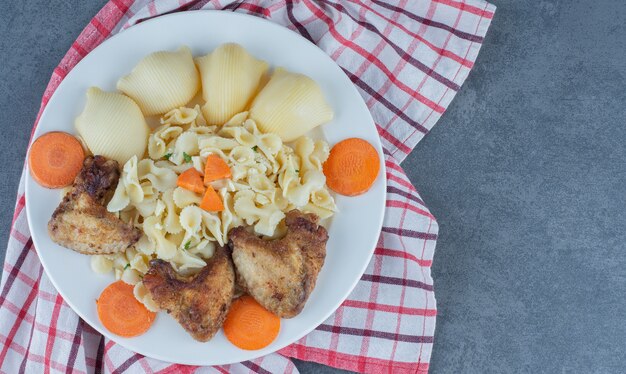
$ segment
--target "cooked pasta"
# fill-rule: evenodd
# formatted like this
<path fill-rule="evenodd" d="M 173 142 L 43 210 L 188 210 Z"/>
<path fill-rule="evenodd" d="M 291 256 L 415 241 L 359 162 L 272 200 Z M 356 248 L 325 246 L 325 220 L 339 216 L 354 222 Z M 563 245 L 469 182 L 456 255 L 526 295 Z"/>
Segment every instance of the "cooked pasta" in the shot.
<path fill-rule="evenodd" d="M 333 117 L 333 111 L 326 101 L 320 87 L 310 78 L 305 75 L 289 72 L 281 68 L 277 68 L 269 81 L 252 102 L 249 113 L 251 118 L 255 120 L 260 130 L 266 133 L 273 133 L 279 135 L 284 142 L 292 141 L 320 125 L 330 121 Z"/>
<path fill-rule="evenodd" d="M 201 108 L 208 123 L 212 125 L 222 125 L 234 115 L 244 110 L 256 91 L 263 76 L 268 70 L 268 64 L 251 56 L 242 46 L 232 43 L 228 43 L 217 48 L 206 56 L 195 58 L 202 79 L 203 97 L 207 103 Z"/>
<path fill-rule="evenodd" d="M 181 275 L 194 274 L 204 267 L 216 248 L 227 244 L 230 229 L 247 224 L 256 234 L 268 237 L 279 237 L 285 233 L 284 219 L 287 212 L 294 209 L 315 213 L 323 219 L 330 218 L 337 210 L 333 197 L 326 188 L 322 166 L 329 155 L 329 145 L 324 141 L 302 136 L 314 127 L 332 119 L 333 114 L 316 83 L 306 76 L 277 69 L 262 90 L 258 92 L 267 76 L 268 64 L 253 57 L 237 44 L 226 44 L 193 62 L 189 48 L 184 47 L 175 52 L 158 52 L 145 57 L 130 74 L 118 81 L 118 88 L 129 97 L 92 88 L 88 91 L 86 110 L 76 119 L 76 126 L 91 151 L 119 160 L 122 168 L 121 177 L 106 209 L 144 233 L 135 244 L 122 253 L 91 257 L 91 268 L 98 273 L 113 272 L 116 278 L 134 286 L 134 297 L 152 311 L 159 310 L 142 281 L 153 259 L 166 260 Z M 229 167 L 231 177 L 209 182 L 223 203 L 223 210 L 216 212 L 203 210 L 203 195 L 178 186 L 179 175 L 193 167 L 203 176 L 208 156 L 219 156 Z M 159 114 L 158 125 L 151 132 L 143 116 Z M 200 88 L 201 81 L 204 104 L 186 106 Z"/>
<path fill-rule="evenodd" d="M 92 154 L 101 155 L 116 160 L 122 165 L 132 157 L 142 158 L 145 151 L 150 130 L 147 125 L 143 115 L 136 103 L 128 97 L 118 93 L 105 92 L 96 87 L 92 87 L 87 90 L 85 107 L 83 111 L 75 120 L 75 127 Z"/>
<path fill-rule="evenodd" d="M 186 104 L 193 98 L 200 88 L 200 79 L 193 60 L 190 49 L 182 46 L 177 52 L 160 51 L 153 53 L 143 58 L 137 65 L 130 74 L 120 79 L 117 84 L 117 88 L 137 102 L 143 113 L 147 116 L 165 113 L 173 109 Z"/>

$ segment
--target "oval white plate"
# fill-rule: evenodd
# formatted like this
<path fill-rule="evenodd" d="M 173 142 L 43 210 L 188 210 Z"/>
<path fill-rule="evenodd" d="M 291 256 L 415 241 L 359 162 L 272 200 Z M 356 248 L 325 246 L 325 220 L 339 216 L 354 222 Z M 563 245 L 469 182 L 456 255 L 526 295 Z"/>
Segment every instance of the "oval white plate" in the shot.
<path fill-rule="evenodd" d="M 75 133 L 74 120 L 84 107 L 86 89 L 92 85 L 113 91 L 117 80 L 131 70 L 141 58 L 154 51 L 176 49 L 182 45 L 189 45 L 195 56 L 205 54 L 224 42 L 238 42 L 258 58 L 266 60 L 273 66 L 279 66 L 311 76 L 322 88 L 335 113 L 335 119 L 322 127 L 323 136 L 332 144 L 349 137 L 360 137 L 374 145 L 381 157 L 381 170 L 378 179 L 369 192 L 357 197 L 337 197 L 338 212 L 330 225 L 326 260 L 318 279 L 316 287 L 301 314 L 292 319 L 282 321 L 278 338 L 266 348 L 255 351 L 241 350 L 229 343 L 221 331 L 208 343 L 194 341 L 168 314 L 159 313 L 156 322 L 148 332 L 136 338 L 122 338 L 108 332 L 98 320 L 95 300 L 103 289 L 114 280 L 113 275 L 98 275 L 91 271 L 89 257 L 61 247 L 50 240 L 47 231 L 47 222 L 61 199 L 60 191 L 41 188 L 29 175 L 26 181 L 26 207 L 33 240 L 46 273 L 65 300 L 84 320 L 104 335 L 132 351 L 165 361 L 196 365 L 220 365 L 249 360 L 278 350 L 298 340 L 328 318 L 350 293 L 362 275 L 373 253 L 381 228 L 384 211 L 386 182 L 381 144 L 370 113 L 354 86 L 338 66 L 321 50 L 297 34 L 283 27 L 256 17 L 229 12 L 199 11 L 162 16 L 130 28 L 104 42 L 87 56 L 67 75 L 50 100 L 41 118 L 35 137 L 53 130 Z"/>

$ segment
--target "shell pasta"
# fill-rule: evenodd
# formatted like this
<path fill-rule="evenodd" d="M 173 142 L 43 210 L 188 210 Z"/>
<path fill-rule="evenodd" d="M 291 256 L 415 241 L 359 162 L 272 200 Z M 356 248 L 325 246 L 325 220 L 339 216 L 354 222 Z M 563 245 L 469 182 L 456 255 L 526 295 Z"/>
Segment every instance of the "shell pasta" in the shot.
<path fill-rule="evenodd" d="M 237 113 L 243 111 L 259 86 L 261 79 L 268 69 L 268 64 L 251 56 L 241 45 L 229 43 L 216 48 L 211 54 L 195 59 L 202 78 L 203 96 L 206 103 L 202 108 L 204 114 L 209 124 L 220 125 L 224 123 Z"/>
<path fill-rule="evenodd" d="M 150 54 L 140 61 L 130 74 L 120 79 L 117 84 L 118 89 L 136 101 L 145 115 L 151 115 L 165 113 L 172 109 L 186 104 L 193 98 L 200 88 L 200 80 L 194 64 L 190 49 L 182 46 L 178 51 L 174 52 L 161 51 Z"/>

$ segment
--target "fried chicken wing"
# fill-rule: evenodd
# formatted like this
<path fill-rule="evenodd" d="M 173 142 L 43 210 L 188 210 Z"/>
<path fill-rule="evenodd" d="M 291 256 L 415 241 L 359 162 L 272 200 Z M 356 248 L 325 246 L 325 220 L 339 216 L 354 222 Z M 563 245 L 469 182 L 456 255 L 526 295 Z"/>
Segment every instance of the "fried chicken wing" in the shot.
<path fill-rule="evenodd" d="M 203 342 L 210 340 L 223 324 L 231 304 L 235 287 L 235 273 L 230 256 L 225 247 L 219 247 L 203 269 L 193 277 L 187 278 L 180 276 L 168 262 L 159 259 L 151 261 L 151 267 L 142 281 L 159 307 L 171 314 L 194 339 Z"/>
<path fill-rule="evenodd" d="M 71 189 L 65 196 L 54 212 L 48 224 L 48 231 L 52 240 L 58 244 L 84 254 L 113 254 L 124 250 L 138 241 L 141 235 L 140 231 L 131 225 L 124 222 L 108 211 L 105 206 L 106 199 L 112 194 L 118 182 L 120 175 L 117 161 L 107 159 L 101 156 L 90 157 L 85 158 L 83 167 L 74 182 Z"/>
<path fill-rule="evenodd" d="M 253 297 L 268 310 L 282 318 L 291 318 L 300 313 L 315 285 L 317 278 L 325 259 L 328 236 L 326 229 L 318 224 L 318 217 L 313 214 L 305 214 L 297 210 L 291 210 L 286 216 L 287 235 L 280 240 L 264 240 L 249 232 L 243 227 L 238 227 L 231 230 L 229 234 L 229 244 L 232 249 L 232 255 L 236 270 L 239 284 Z"/>

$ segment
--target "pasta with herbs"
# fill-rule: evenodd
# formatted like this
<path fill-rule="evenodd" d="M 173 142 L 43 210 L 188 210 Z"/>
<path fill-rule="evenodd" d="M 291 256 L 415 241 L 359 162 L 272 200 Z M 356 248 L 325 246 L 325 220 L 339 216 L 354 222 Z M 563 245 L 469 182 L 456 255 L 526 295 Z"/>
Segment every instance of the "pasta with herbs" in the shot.
<path fill-rule="evenodd" d="M 159 258 L 170 262 L 175 270 L 183 274 L 193 274 L 206 265 L 206 260 L 212 256 L 215 246 L 227 243 L 230 229 L 245 224 L 250 225 L 257 234 L 272 237 L 281 234 L 280 224 L 289 210 L 296 209 L 317 214 L 323 218 L 330 218 L 336 210 L 333 198 L 325 186 L 325 178 L 321 170 L 322 164 L 328 156 L 328 146 L 326 142 L 303 137 L 296 141 L 293 148 L 283 142 L 277 135 L 260 132 L 254 120 L 247 118 L 247 112 L 236 114 L 222 126 L 207 127 L 202 124 L 201 114 L 192 108 L 178 108 L 162 117 L 162 125 L 150 134 L 149 141 L 155 148 L 145 159 L 132 158 L 125 163 L 117 188 L 108 205 L 109 211 L 119 214 L 120 218 L 141 228 L 144 234 L 137 244 L 123 254 L 92 258 L 92 268 L 99 272 L 114 270 L 116 277 L 136 285 L 136 299 L 149 304 L 140 282 L 142 276 L 148 271 L 150 258 Z M 199 207 L 203 196 L 175 185 L 178 175 L 190 168 L 195 168 L 203 174 L 206 157 L 213 154 L 219 155 L 232 170 L 231 178 L 210 183 L 223 201 L 224 209 L 219 212 L 208 212 Z"/>

